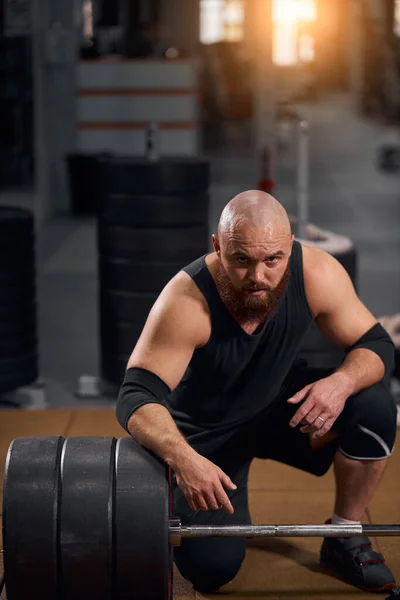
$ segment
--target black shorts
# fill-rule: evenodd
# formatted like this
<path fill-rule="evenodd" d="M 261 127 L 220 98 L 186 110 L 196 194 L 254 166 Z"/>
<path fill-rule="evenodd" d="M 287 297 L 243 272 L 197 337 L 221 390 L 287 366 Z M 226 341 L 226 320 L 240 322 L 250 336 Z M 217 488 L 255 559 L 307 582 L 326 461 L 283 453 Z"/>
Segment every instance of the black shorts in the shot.
<path fill-rule="evenodd" d="M 253 458 L 270 459 L 321 477 L 330 469 L 338 446 L 349 458 L 379 460 L 389 455 L 395 442 L 397 408 L 385 382 L 382 381 L 348 398 L 344 409 L 332 426 L 331 431 L 338 434 L 336 438 L 318 450 L 311 449 L 309 434 L 301 432 L 299 426 L 293 428 L 288 424 L 301 404 L 288 404 L 287 400 L 307 385 L 331 375 L 335 369 L 310 368 L 305 364 L 292 370 L 278 398 L 242 430 L 236 432 L 222 447 L 206 457 L 216 464 L 232 479 L 238 477 L 242 484 L 246 479 Z M 363 439 L 358 439 L 355 424 L 360 422 L 369 427 L 364 412 L 375 425 L 381 419 L 380 428 L 371 434 L 382 441 L 381 445 L 368 435 L 364 435 Z M 180 511 L 187 502 L 184 497 L 179 500 L 180 492 L 176 488 L 176 500 L 180 505 Z M 358 457 L 358 448 L 369 444 L 367 453 Z M 350 449 L 347 454 L 341 446 L 348 430 L 346 450 Z"/>

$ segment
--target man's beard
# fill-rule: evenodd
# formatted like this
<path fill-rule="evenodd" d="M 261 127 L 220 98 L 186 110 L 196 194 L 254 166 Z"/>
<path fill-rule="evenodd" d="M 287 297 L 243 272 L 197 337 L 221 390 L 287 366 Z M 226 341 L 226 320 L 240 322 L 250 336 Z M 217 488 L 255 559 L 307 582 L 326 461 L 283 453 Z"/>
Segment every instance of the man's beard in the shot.
<path fill-rule="evenodd" d="M 262 284 L 250 286 L 246 289 L 257 290 L 265 290 L 263 294 L 259 296 L 253 296 L 244 289 L 238 290 L 234 287 L 222 264 L 219 264 L 216 274 L 216 282 L 219 293 L 223 302 L 229 311 L 238 322 L 259 321 L 263 322 L 274 312 L 287 289 L 290 276 L 290 260 L 275 290 Z"/>

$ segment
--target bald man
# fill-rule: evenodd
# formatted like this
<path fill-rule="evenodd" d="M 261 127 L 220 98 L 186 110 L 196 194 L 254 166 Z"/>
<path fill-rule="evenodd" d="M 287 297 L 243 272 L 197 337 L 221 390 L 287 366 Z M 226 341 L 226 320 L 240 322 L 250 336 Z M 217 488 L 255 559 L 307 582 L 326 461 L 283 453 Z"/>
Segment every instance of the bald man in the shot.
<path fill-rule="evenodd" d="M 129 361 L 117 405 L 118 422 L 142 445 L 160 456 L 174 471 L 174 511 L 184 524 L 206 524 L 219 525 L 250 524 L 247 494 L 248 470 L 254 457 L 276 460 L 319 476 L 325 474 L 333 462 L 336 481 L 336 496 L 330 521 L 335 524 L 359 523 L 377 487 L 394 444 L 396 432 L 396 406 L 387 386 L 393 364 L 394 347 L 387 333 L 358 298 L 347 273 L 332 256 L 294 241 L 286 211 L 274 197 L 252 189 L 233 198 L 222 211 L 217 234 L 212 236 L 214 252 L 201 257 L 183 269 L 166 285 L 153 307 Z M 244 558 L 246 541 L 241 538 L 184 539 L 173 557 L 181 573 L 201 592 L 213 592 L 234 578 Z M 349 583 L 368 591 L 385 591 L 395 586 L 394 578 L 382 555 L 373 551 L 368 537 L 324 538 L 320 555 L 321 564 Z M 313 318 L 323 333 L 347 353 L 342 365 L 336 369 L 312 369 L 297 359 L 300 344 Z"/>

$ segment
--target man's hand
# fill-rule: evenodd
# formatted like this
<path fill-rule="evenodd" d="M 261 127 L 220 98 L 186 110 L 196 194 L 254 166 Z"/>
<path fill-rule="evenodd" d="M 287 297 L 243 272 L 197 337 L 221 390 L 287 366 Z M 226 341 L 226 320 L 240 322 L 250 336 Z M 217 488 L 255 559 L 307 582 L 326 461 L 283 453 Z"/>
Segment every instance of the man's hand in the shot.
<path fill-rule="evenodd" d="M 177 483 L 183 492 L 189 505 L 192 510 L 216 510 L 223 508 L 229 514 L 233 514 L 234 510 L 224 488 L 233 490 L 238 488 L 225 473 L 215 464 L 198 454 L 195 458 L 186 459 L 175 471 Z"/>
<path fill-rule="evenodd" d="M 350 389 L 348 381 L 346 377 L 339 373 L 335 373 L 330 376 L 308 385 L 297 393 L 291 398 L 287 399 L 289 403 L 294 404 L 304 401 L 292 418 L 289 426 L 294 427 L 300 423 L 304 426 L 299 430 L 304 433 L 309 433 L 313 432 L 312 439 L 316 439 L 327 433 L 331 428 L 333 424 L 342 411 L 346 401 L 350 394 Z"/>

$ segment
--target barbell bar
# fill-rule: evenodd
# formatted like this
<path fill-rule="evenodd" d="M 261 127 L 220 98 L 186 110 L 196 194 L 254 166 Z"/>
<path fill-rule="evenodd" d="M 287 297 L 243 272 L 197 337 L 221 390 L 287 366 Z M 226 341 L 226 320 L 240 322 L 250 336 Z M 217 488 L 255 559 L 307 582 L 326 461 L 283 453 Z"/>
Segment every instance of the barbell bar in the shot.
<path fill-rule="evenodd" d="M 179 545 L 179 538 L 232 537 L 254 538 L 263 537 L 341 537 L 362 535 L 371 536 L 400 536 L 400 524 L 376 524 L 364 525 L 360 524 L 350 525 L 335 525 L 327 524 L 323 525 L 315 524 L 307 524 L 301 525 L 295 524 L 281 525 L 277 524 L 259 525 L 206 526 L 193 526 L 181 525 L 178 519 L 175 520 L 171 519 L 169 531 L 172 546 Z"/>
<path fill-rule="evenodd" d="M 18 600 L 31 596 L 33 590 L 44 600 L 130 600 L 134 597 L 143 600 L 172 600 L 173 548 L 180 545 L 183 539 L 211 537 L 329 537 L 359 535 L 400 536 L 400 524 L 366 525 L 272 525 L 186 526 L 173 516 L 171 470 L 161 459 L 129 437 L 118 439 L 110 437 L 74 437 L 67 439 L 55 437 L 16 438 L 10 445 L 6 461 L 3 491 L 3 534 L 5 578 L 8 600 Z"/>

